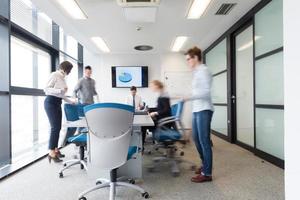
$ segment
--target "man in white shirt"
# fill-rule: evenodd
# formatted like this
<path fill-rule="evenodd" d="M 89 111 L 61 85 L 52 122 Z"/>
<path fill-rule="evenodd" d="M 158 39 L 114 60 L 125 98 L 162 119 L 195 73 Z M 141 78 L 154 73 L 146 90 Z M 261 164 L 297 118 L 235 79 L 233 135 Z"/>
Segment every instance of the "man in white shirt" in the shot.
<path fill-rule="evenodd" d="M 133 85 L 130 89 L 130 93 L 132 93 L 127 97 L 126 102 L 126 104 L 131 105 L 136 109 L 134 110 L 142 110 L 144 106 L 141 98 L 138 94 L 137 96 L 137 88 L 134 86 Z"/>
<path fill-rule="evenodd" d="M 193 136 L 194 142 L 199 154 L 202 161 L 202 165 L 196 172 L 197 175 L 190 180 L 193 182 L 200 183 L 210 181 L 212 181 L 212 165 L 213 157 L 210 138 L 211 124 L 214 109 L 213 107 L 211 95 L 212 80 L 212 76 L 207 66 L 202 63 L 202 53 L 201 49 L 195 47 L 188 50 L 186 54 L 186 58 L 188 65 L 192 68 L 193 72 L 192 89 L 192 97 L 186 99 L 193 101 L 192 102 L 193 118 L 192 122 Z"/>

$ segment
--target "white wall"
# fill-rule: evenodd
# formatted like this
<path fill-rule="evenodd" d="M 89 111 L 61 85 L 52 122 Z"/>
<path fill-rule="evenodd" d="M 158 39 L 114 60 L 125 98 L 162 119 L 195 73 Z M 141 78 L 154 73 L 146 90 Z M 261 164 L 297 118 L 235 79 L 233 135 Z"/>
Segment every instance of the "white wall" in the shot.
<path fill-rule="evenodd" d="M 160 56 L 156 55 L 146 54 L 108 54 L 104 55 L 92 54 L 91 52 L 85 51 L 84 56 L 84 61 L 85 65 L 90 64 L 93 68 L 93 76 L 96 81 L 97 85 L 96 85 L 98 93 L 100 97 L 101 102 L 113 102 L 124 103 L 126 98 L 129 94 L 129 88 L 112 88 L 111 66 L 148 66 L 149 80 L 160 79 L 161 72 L 160 69 Z M 138 93 L 147 104 L 151 106 L 155 106 L 156 99 L 154 98 L 152 93 L 149 88 L 138 88 Z"/>
<path fill-rule="evenodd" d="M 162 56 L 161 63 L 161 73 L 162 79 L 165 83 L 167 85 L 167 89 L 170 94 L 171 97 L 175 97 L 175 99 L 172 99 L 172 104 L 179 100 L 178 98 L 176 99 L 177 95 L 179 97 L 187 96 L 191 94 L 191 80 L 192 72 L 187 66 L 184 55 L 177 53 L 169 53 L 171 54 L 166 54 Z M 183 115 L 183 119 L 184 127 L 187 128 L 191 129 L 192 125 L 192 116 L 191 103 L 187 102 L 184 107 Z M 167 81 L 166 77 L 172 74 L 173 76 L 173 80 L 171 80 L 169 76 Z M 174 87 L 171 86 L 173 85 Z"/>
<path fill-rule="evenodd" d="M 300 104 L 300 71 L 299 62 L 300 32 L 300 14 L 297 9 L 300 5 L 300 1 L 290 0 L 283 0 L 284 8 L 283 14 L 284 18 L 284 71 L 285 111 L 285 178 L 286 200 L 295 200 L 299 199 L 299 188 L 300 172 L 299 168 L 300 164 L 300 149 L 299 145 L 300 141 L 300 128 L 299 124 Z"/>

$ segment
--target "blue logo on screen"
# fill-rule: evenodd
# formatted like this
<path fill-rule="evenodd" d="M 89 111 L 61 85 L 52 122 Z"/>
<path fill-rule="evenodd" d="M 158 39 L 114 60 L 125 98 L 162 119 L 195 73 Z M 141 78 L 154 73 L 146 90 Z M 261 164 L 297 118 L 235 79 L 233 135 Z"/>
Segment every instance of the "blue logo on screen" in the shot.
<path fill-rule="evenodd" d="M 132 75 L 130 73 L 124 72 L 120 74 L 119 77 L 118 77 L 121 82 L 127 83 L 131 81 L 132 79 Z"/>

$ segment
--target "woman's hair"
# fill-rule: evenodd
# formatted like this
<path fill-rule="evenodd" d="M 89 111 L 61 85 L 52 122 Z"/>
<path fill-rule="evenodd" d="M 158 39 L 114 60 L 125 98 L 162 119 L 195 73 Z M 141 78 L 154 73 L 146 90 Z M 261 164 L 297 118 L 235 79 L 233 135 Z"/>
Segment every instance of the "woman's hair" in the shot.
<path fill-rule="evenodd" d="M 160 89 L 164 89 L 164 85 L 161 81 L 157 80 L 153 80 L 152 82 L 151 80 L 151 84 L 152 84 L 159 88 Z"/>
<path fill-rule="evenodd" d="M 185 54 L 185 55 L 189 55 L 192 59 L 193 58 L 196 56 L 198 57 L 198 61 L 202 61 L 202 50 L 199 48 L 195 46 L 195 47 L 192 48 L 188 50 Z"/>
<path fill-rule="evenodd" d="M 71 71 L 71 70 L 73 67 L 72 63 L 68 61 L 63 61 L 61 64 L 60 62 L 59 69 L 63 71 L 68 75 Z"/>

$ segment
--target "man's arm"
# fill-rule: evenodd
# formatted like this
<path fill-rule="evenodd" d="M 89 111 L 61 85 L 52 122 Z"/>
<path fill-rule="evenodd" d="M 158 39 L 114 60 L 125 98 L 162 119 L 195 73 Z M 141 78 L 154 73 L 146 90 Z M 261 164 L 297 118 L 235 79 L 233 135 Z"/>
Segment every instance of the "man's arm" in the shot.
<path fill-rule="evenodd" d="M 99 96 L 96 90 L 96 82 L 97 81 L 93 80 L 93 89 L 92 93 L 93 91 L 93 96 L 96 96 L 96 102 L 98 102 L 99 104 L 100 100 Z"/>
<path fill-rule="evenodd" d="M 79 79 L 79 80 L 74 89 L 73 96 L 74 98 L 78 98 L 78 93 L 81 88 L 82 82 L 81 80 L 83 79 Z"/>
<path fill-rule="evenodd" d="M 97 91 L 96 90 L 96 82 L 97 81 L 93 80 L 93 95 L 98 95 Z"/>

